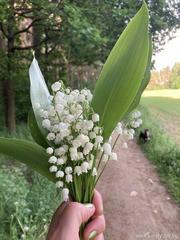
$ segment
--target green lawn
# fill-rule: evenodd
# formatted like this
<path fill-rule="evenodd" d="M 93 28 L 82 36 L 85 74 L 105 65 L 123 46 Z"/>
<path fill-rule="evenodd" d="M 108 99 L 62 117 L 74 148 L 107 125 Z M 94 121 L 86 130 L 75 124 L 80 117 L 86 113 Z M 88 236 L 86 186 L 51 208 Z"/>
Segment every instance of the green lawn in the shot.
<path fill-rule="evenodd" d="M 147 107 L 150 112 L 158 119 L 169 135 L 179 144 L 180 144 L 180 89 L 174 89 L 176 90 L 170 89 L 164 89 L 162 90 L 157 90 L 145 91 L 141 100 L 141 105 Z"/>

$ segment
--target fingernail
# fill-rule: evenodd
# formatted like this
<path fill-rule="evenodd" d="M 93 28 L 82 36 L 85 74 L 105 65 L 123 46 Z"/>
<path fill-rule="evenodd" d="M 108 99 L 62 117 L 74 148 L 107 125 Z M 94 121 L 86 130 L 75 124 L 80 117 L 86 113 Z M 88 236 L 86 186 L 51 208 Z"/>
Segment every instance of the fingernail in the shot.
<path fill-rule="evenodd" d="M 85 204 L 83 205 L 87 208 L 93 208 L 95 206 L 93 204 L 87 203 L 89 204 Z"/>
<path fill-rule="evenodd" d="M 90 240 L 94 239 L 94 237 L 98 234 L 96 233 L 98 232 L 94 231 L 90 233 L 88 240 Z"/>

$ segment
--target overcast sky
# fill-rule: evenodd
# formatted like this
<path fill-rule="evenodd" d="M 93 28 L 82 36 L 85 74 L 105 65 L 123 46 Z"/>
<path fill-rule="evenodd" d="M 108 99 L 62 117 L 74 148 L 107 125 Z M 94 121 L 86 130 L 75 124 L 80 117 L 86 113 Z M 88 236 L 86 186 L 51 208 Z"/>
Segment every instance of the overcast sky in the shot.
<path fill-rule="evenodd" d="M 176 38 L 175 38 L 167 43 L 164 47 L 164 50 L 156 54 L 155 59 L 156 63 L 155 64 L 156 69 L 159 70 L 167 66 L 171 67 L 173 66 L 175 62 L 180 62 L 180 28 L 176 33 Z"/>

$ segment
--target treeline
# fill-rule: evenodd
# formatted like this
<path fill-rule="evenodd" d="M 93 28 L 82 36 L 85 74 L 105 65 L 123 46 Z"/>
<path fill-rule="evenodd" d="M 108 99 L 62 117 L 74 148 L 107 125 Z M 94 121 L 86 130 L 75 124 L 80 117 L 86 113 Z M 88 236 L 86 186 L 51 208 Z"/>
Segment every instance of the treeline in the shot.
<path fill-rule="evenodd" d="M 28 110 L 30 109 L 28 71 L 29 65 L 32 59 L 31 51 L 34 50 L 46 80 L 48 84 L 56 80 L 61 79 L 73 88 L 85 86 L 92 88 L 102 65 L 118 37 L 132 17 L 137 11 L 143 1 L 137 0 L 125 0 L 121 1 L 117 0 L 108 1 L 98 0 L 63 0 L 1 0 L 0 4 L 0 97 L 1 123 L 0 128 L 5 126 L 11 131 L 15 131 L 17 122 L 26 121 Z M 147 1 L 150 11 L 150 28 L 155 50 L 159 50 L 164 43 L 164 39 L 171 38 L 174 31 L 178 28 L 180 12 L 180 3 L 174 0 L 170 1 L 160 0 L 158 1 Z"/>
<path fill-rule="evenodd" d="M 152 71 L 151 78 L 150 82 L 148 86 L 148 89 L 164 89 L 169 88 L 176 89 L 180 89 L 180 62 L 176 62 L 178 63 L 175 63 L 171 70 L 170 67 L 166 67 L 159 71 Z"/>

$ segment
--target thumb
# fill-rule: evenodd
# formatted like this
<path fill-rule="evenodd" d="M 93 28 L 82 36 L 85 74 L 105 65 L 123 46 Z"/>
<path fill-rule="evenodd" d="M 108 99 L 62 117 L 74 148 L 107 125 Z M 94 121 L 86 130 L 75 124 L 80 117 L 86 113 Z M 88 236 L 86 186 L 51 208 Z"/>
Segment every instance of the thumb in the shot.
<path fill-rule="evenodd" d="M 90 204 L 80 204 L 80 218 L 79 220 L 80 224 L 84 222 L 87 222 L 88 221 L 90 217 L 92 217 L 95 212 L 95 207 L 94 205 L 89 203 Z"/>
<path fill-rule="evenodd" d="M 69 216 L 72 221 L 73 219 L 74 225 L 75 223 L 79 226 L 77 227 L 80 227 L 82 223 L 87 222 L 92 215 L 93 217 L 93 215 L 95 211 L 95 206 L 92 204 L 83 204 L 75 202 L 70 202 L 67 206 L 65 210 L 63 215 L 65 214 L 67 218 Z"/>

